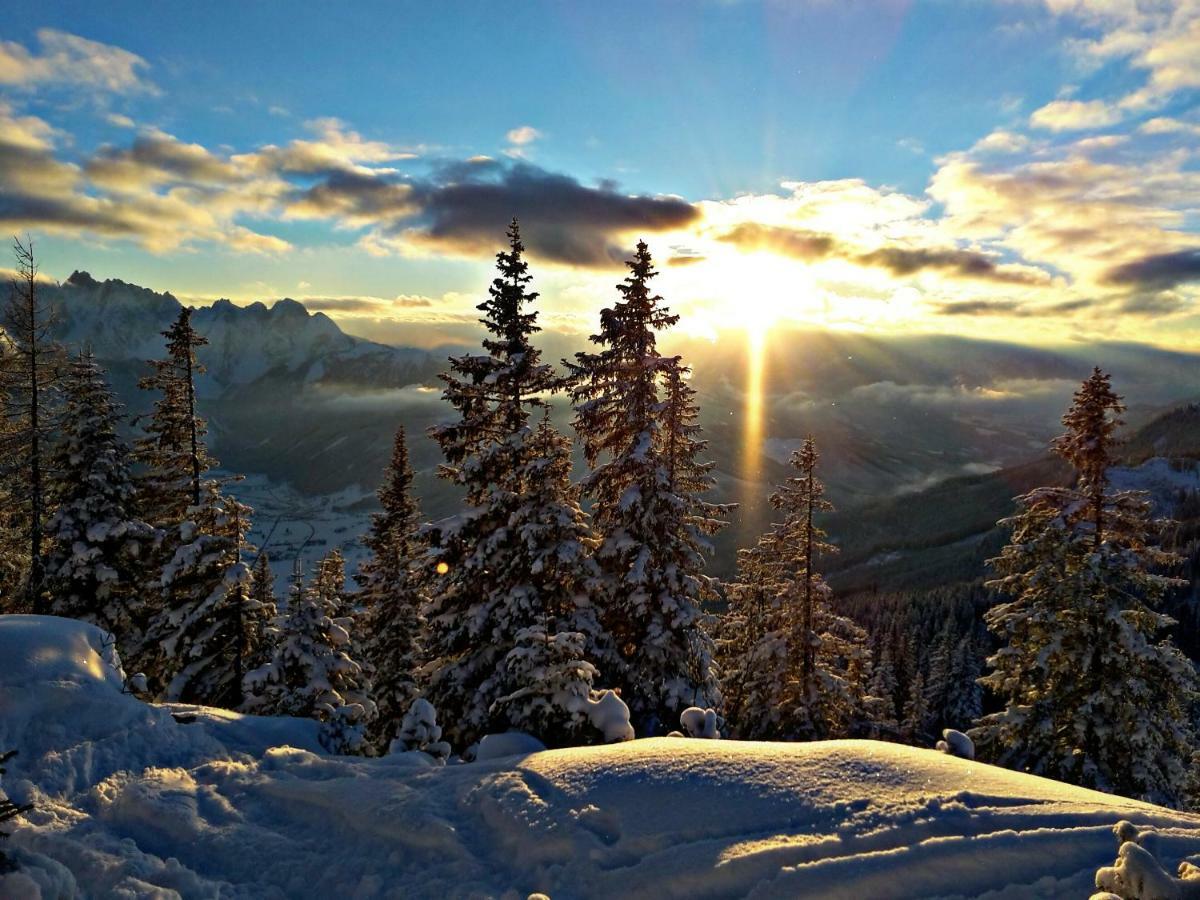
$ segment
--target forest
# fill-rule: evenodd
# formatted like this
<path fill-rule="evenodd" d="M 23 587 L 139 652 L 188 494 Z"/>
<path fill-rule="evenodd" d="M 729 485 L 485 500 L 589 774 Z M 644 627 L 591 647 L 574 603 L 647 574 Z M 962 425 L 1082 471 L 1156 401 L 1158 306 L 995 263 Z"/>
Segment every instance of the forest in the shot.
<path fill-rule="evenodd" d="M 987 580 L 913 591 L 876 584 L 838 597 L 821 573 L 838 550 L 824 526 L 836 521 L 821 480 L 820 435 L 810 435 L 792 455 L 790 474 L 769 496 L 773 525 L 737 555 L 736 574 L 721 581 L 705 573 L 712 541 L 734 512 L 705 498 L 714 483 L 687 361 L 660 352 L 657 339 L 680 320 L 654 290 L 655 265 L 646 242 L 638 242 L 612 305 L 601 310 L 591 348 L 555 366 L 538 349 L 538 297 L 515 218 L 479 312 L 486 335 L 477 352 L 451 357 L 441 377 L 445 418 L 429 432 L 443 453 L 438 475 L 462 494 L 458 514 L 427 522 L 415 497 L 404 422 L 399 422 L 366 544 L 370 557 L 352 573 L 337 550 L 293 573 L 286 597 L 275 596 L 270 546 L 252 547 L 246 537 L 254 512 L 235 498 L 209 452 L 196 350 L 205 343 L 184 306 L 139 385 L 153 398 L 152 412 L 129 422 L 89 348 L 55 344 L 32 245 L 16 241 L 17 276 L 5 312 L 0 394 L 4 467 L 0 477 L 0 611 L 80 618 L 112 635 L 132 692 L 143 698 L 318 720 L 328 752 L 372 756 L 407 750 L 470 759 L 485 736 L 518 731 L 553 749 L 674 733 L 742 740 L 803 741 L 863 737 L 928 747 L 951 728 L 949 753 L 965 732 L 982 760 L 1176 808 L 1196 805 L 1195 654 L 1193 603 L 1196 497 L 1180 496 L 1175 524 L 1161 518 L 1144 492 L 1114 488 L 1108 473 L 1121 461 L 1123 401 L 1101 367 L 1080 384 L 1052 447 L 1060 476 L 1023 493 L 1001 525 Z M 570 404 L 573 434 L 562 434 L 550 421 L 554 402 Z"/>

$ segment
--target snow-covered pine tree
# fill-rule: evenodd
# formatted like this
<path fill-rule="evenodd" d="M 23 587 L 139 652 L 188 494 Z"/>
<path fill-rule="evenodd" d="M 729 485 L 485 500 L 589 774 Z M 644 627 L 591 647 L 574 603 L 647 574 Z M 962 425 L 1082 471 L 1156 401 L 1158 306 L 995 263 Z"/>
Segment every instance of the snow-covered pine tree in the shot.
<path fill-rule="evenodd" d="M 992 584 L 1010 599 L 987 612 L 985 621 L 1005 645 L 987 661 L 992 671 L 981 680 L 1007 702 L 1005 710 L 984 717 L 970 734 L 981 747 L 983 758 L 1060 780 L 1169 805 L 1180 804 L 1190 791 L 1195 738 L 1188 714 L 1197 692 L 1194 665 L 1160 634 L 1173 621 L 1154 610 L 1173 579 L 1159 573 L 1178 559 L 1155 545 L 1163 524 L 1152 519 L 1149 501 L 1144 493 L 1113 490 L 1107 480 L 1123 405 L 1111 387 L 1109 376 L 1097 368 L 1078 390 L 1063 421 L 1067 431 L 1051 445 L 1078 473 L 1074 486 L 1037 489 L 1018 499 L 1017 513 L 1003 522 L 1012 530 L 1010 542 L 991 563 L 999 576 Z"/>
<path fill-rule="evenodd" d="M 811 436 L 791 457 L 796 472 L 770 496 L 771 505 L 784 516 L 754 547 L 739 554 L 739 578 L 730 590 L 731 614 L 745 619 L 751 607 L 762 617 L 761 634 L 742 660 L 733 659 L 725 663 L 729 671 L 739 673 L 748 688 L 730 724 L 738 736 L 749 739 L 820 739 L 849 736 L 866 728 L 870 707 L 866 686 L 869 656 L 865 632 L 851 620 L 832 611 L 831 592 L 814 566 L 816 554 L 833 550 L 814 520 L 815 513 L 830 509 L 815 471 L 819 456 Z"/>
<path fill-rule="evenodd" d="M 339 548 L 333 548 L 321 558 L 317 565 L 312 587 L 327 615 L 336 620 L 347 620 L 339 623 L 349 630 L 355 611 L 355 597 L 346 591 L 345 559 Z"/>
<path fill-rule="evenodd" d="M 251 598 L 268 622 L 273 622 L 278 614 L 278 603 L 275 590 L 274 576 L 270 564 L 269 554 L 263 549 L 258 552 L 252 567 L 253 587 Z"/>
<path fill-rule="evenodd" d="M 896 701 L 898 685 L 891 648 L 886 642 L 874 662 L 868 688 L 868 701 L 871 706 L 868 717 L 871 723 L 871 735 L 875 738 L 895 739 L 899 730 Z"/>
<path fill-rule="evenodd" d="M 363 667 L 349 656 L 350 636 L 328 614 L 315 590 L 303 587 L 298 580 L 290 597 L 287 612 L 278 621 L 279 636 L 270 661 L 246 675 L 245 684 L 250 695 L 244 704 L 247 710 L 265 714 L 310 717 L 323 723 L 322 741 L 331 752 L 355 753 L 367 750 L 365 728 L 375 709 L 363 688 Z"/>
<path fill-rule="evenodd" d="M 177 525 L 185 519 L 188 508 L 201 505 L 203 475 L 216 464 L 209 456 L 205 445 L 206 425 L 197 412 L 195 378 L 205 371 L 195 356 L 197 348 L 206 345 L 208 340 L 196 332 L 191 323 L 191 309 L 183 306 L 177 319 L 163 335 L 167 340 L 167 358 L 150 361 L 153 373 L 139 381 L 139 387 L 160 393 L 151 414 L 144 418 L 143 436 L 135 442 L 136 457 L 144 470 L 139 486 L 144 518 L 155 526 L 166 528 Z"/>
<path fill-rule="evenodd" d="M 578 490 L 571 483 L 570 442 L 552 426 L 547 412 L 523 448 L 520 476 L 520 500 L 509 521 L 515 540 L 509 553 L 501 561 L 510 592 L 509 607 L 525 625 L 516 633 L 513 647 L 501 661 L 494 684 L 490 679 L 483 686 L 485 695 L 499 694 L 489 711 L 491 730 L 520 730 L 534 735 L 551 747 L 593 742 L 604 737 L 593 729 L 588 714 L 588 702 L 597 671 L 590 659 L 611 658 L 611 649 L 603 645 L 590 595 L 599 573 L 589 554 L 595 545 L 578 500 Z"/>
<path fill-rule="evenodd" d="M 909 694 L 904 704 L 901 723 L 901 734 L 905 741 L 912 745 L 922 745 L 928 735 L 928 725 L 929 714 L 927 681 L 924 672 L 918 668 L 910 682 Z"/>
<path fill-rule="evenodd" d="M 143 434 L 134 441 L 134 458 L 140 469 L 137 481 L 138 514 L 159 532 L 161 537 L 153 560 L 147 561 L 144 589 L 146 643 L 135 650 L 130 666 L 146 674 L 153 694 L 161 693 L 174 673 L 159 641 L 190 613 L 173 608 L 170 579 L 164 579 L 165 572 L 179 573 L 183 558 L 175 560 L 186 544 L 196 545 L 206 533 L 188 516 L 210 510 L 209 519 L 219 518 L 217 490 L 208 491 L 202 477 L 215 463 L 207 453 L 205 421 L 197 415 L 195 377 L 204 370 L 196 358 L 196 349 L 208 342 L 191 327 L 191 310 L 185 307 L 163 336 L 167 339 L 167 358 L 148 361 L 153 373 L 139 381 L 139 387 L 159 393 L 150 414 L 139 418 Z M 227 549 L 203 553 L 194 545 L 186 554 L 196 561 L 206 558 L 229 560 Z M 209 586 L 214 589 L 224 570 L 211 572 Z M 197 588 L 192 584 L 187 590 L 195 601 Z"/>
<path fill-rule="evenodd" d="M 167 699 L 238 709 L 244 702 L 243 678 L 264 656 L 270 644 L 271 616 L 275 610 L 256 601 L 251 566 L 244 561 L 250 509 L 219 489 L 218 483 L 210 479 L 202 483 L 202 504 L 188 509 L 189 517 L 179 529 L 181 543 L 161 574 L 166 606 L 152 621 L 148 638 L 162 653 L 156 670 L 163 673 Z"/>
<path fill-rule="evenodd" d="M 135 516 L 136 503 L 129 448 L 117 431 L 121 412 L 100 367 L 91 355 L 85 352 L 71 362 L 63 384 L 65 400 L 59 429 L 50 462 L 57 508 L 45 525 L 51 544 L 45 563 L 51 614 L 89 621 L 114 635 L 122 658 L 131 659 L 140 643 L 142 569 L 151 557 L 155 538 L 154 530 Z"/>
<path fill-rule="evenodd" d="M 467 510 L 424 530 L 435 571 L 426 608 L 428 695 L 441 714 L 446 733 L 456 743 L 469 744 L 505 720 L 497 701 L 513 692 L 513 685 L 503 683 L 503 662 L 529 628 L 543 623 L 548 604 L 568 605 L 585 577 L 586 554 L 576 549 L 568 559 L 562 549 L 542 542 L 549 539 L 536 523 L 554 522 L 562 532 L 584 529 L 578 506 L 560 498 L 560 508 L 531 509 L 545 498 L 546 485 L 532 483 L 535 477 L 549 481 L 545 473 L 531 473 L 530 465 L 549 450 L 538 445 L 538 431 L 529 426 L 530 410 L 546 408 L 544 396 L 560 388 L 560 381 L 529 340 L 539 329 L 531 303 L 538 295 L 528 289 L 530 278 L 516 220 L 508 230 L 509 250 L 497 254 L 497 275 L 480 310 L 489 336 L 483 341 L 484 354 L 451 358 L 444 396 L 457 414 L 457 420 L 430 429 L 446 458 L 439 474 L 464 489 Z M 538 558 L 554 559 L 559 568 L 541 573 L 532 567 Z"/>
<path fill-rule="evenodd" d="M 362 539 L 370 554 L 357 575 L 360 602 L 364 610 L 364 657 L 372 680 L 372 696 L 377 712 L 368 735 L 377 753 L 385 752 L 419 693 L 417 671 L 421 662 L 423 622 L 421 612 L 429 579 L 426 545 L 419 534 L 421 514 L 412 490 L 414 476 L 409 457 L 404 426 L 396 430 L 391 460 L 377 495 L 383 511 L 372 516 L 371 528 Z"/>
<path fill-rule="evenodd" d="M 675 430 L 665 425 L 669 404 L 663 401 L 664 380 L 681 371 L 678 359 L 663 356 L 657 348 L 657 333 L 679 321 L 649 286 L 656 273 L 647 244 L 639 242 L 626 279 L 617 286 L 621 300 L 601 312 L 600 331 L 590 338 L 600 349 L 592 353 L 578 353 L 570 366 L 576 431 L 591 470 L 582 484 L 601 543 L 594 555 L 603 573 L 601 588 L 602 624 L 611 635 L 623 663 L 621 672 L 604 672 L 617 677 L 640 734 L 669 730 L 687 706 L 712 706 L 716 701 L 716 686 L 707 665 L 698 665 L 694 652 L 708 644 L 693 637 L 703 627 L 700 603 L 711 587 L 701 575 L 706 534 L 718 526 L 694 493 L 710 484 L 706 471 L 694 458 L 703 444 L 696 442 L 690 395 L 677 390 Z"/>
<path fill-rule="evenodd" d="M 53 315 L 41 298 L 36 257 L 32 241 L 13 240 L 16 272 L 10 283 L 10 295 L 0 314 L 0 398 L 5 426 L 0 432 L 0 465 L 7 476 L 6 487 L 20 512 L 16 519 L 24 539 L 26 565 L 19 604 L 8 605 L 8 611 L 47 612 L 48 598 L 44 586 L 46 542 L 44 528 L 48 514 L 47 477 L 48 438 L 54 426 L 63 359 L 62 348 L 52 339 Z"/>

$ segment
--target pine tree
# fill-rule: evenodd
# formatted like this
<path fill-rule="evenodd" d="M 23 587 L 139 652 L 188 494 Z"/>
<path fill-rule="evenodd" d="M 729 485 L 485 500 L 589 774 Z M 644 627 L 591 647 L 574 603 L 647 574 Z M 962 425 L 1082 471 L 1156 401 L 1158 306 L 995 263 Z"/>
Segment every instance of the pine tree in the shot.
<path fill-rule="evenodd" d="M 185 519 L 188 508 L 201 506 L 203 474 L 216 465 L 208 455 L 205 443 L 206 425 L 197 412 L 195 378 L 205 370 L 196 357 L 196 349 L 207 344 L 207 339 L 195 331 L 191 323 L 191 309 L 183 306 L 176 321 L 163 335 L 167 340 L 167 359 L 148 361 L 154 372 L 139 382 L 141 388 L 159 392 L 159 397 L 144 425 L 144 436 L 136 442 L 137 459 L 145 469 L 139 487 L 143 502 L 144 517 L 154 525 L 165 528 L 177 525 Z"/>
<path fill-rule="evenodd" d="M 919 745 L 928 738 L 927 725 L 929 714 L 926 679 L 922 670 L 918 669 L 910 682 L 909 695 L 905 702 L 902 715 L 901 732 L 904 739 L 911 745 Z"/>
<path fill-rule="evenodd" d="M 64 384 L 65 401 L 61 426 L 50 461 L 57 508 L 45 527 L 52 542 L 45 566 L 51 614 L 86 620 L 115 635 L 119 652 L 128 659 L 139 645 L 141 571 L 151 556 L 155 538 L 154 530 L 135 516 L 136 501 L 128 446 L 117 433 L 121 410 L 106 382 L 103 371 L 90 354 L 81 354 L 70 366 Z"/>
<path fill-rule="evenodd" d="M 898 686 L 891 648 L 885 644 L 878 656 L 873 667 L 868 690 L 871 706 L 869 718 L 872 724 L 872 736 L 876 738 L 894 738 L 898 734 L 899 726 L 896 701 Z"/>
<path fill-rule="evenodd" d="M 1060 780 L 1166 804 L 1180 804 L 1189 791 L 1195 739 L 1188 715 L 1196 687 L 1193 665 L 1160 634 L 1173 621 L 1155 610 L 1173 579 L 1158 573 L 1178 560 L 1155 544 L 1163 523 L 1152 520 L 1146 494 L 1112 489 L 1107 480 L 1123 406 L 1106 375 L 1097 368 L 1078 390 L 1063 421 L 1067 431 L 1052 446 L 1078 473 L 1074 487 L 1039 488 L 1018 499 L 1018 511 L 1003 523 L 1013 530 L 1010 542 L 991 563 L 999 577 L 991 584 L 1009 598 L 986 613 L 987 624 L 1005 644 L 988 662 L 992 670 L 981 682 L 1007 701 L 1004 711 L 984 717 L 971 733 L 986 758 Z"/>
<path fill-rule="evenodd" d="M 462 514 L 435 524 L 424 531 L 436 568 L 426 609 L 429 698 L 442 715 L 445 732 L 457 743 L 468 744 L 494 728 L 508 724 L 497 701 L 513 692 L 505 682 L 503 662 L 529 628 L 543 622 L 548 602 L 564 607 L 581 573 L 586 555 L 579 552 L 556 572 L 548 591 L 536 582 L 551 576 L 532 567 L 536 558 L 561 552 L 541 542 L 549 538 L 535 524 L 567 516 L 563 529 L 582 528 L 582 512 L 567 502 L 568 510 L 530 510 L 531 498 L 545 496 L 529 466 L 549 449 L 538 444 L 539 430 L 529 426 L 530 411 L 546 408 L 544 395 L 557 389 L 560 382 L 529 340 L 538 330 L 535 312 L 527 310 L 537 294 L 528 290 L 530 280 L 516 221 L 509 229 L 509 250 L 496 255 L 499 273 L 480 308 L 488 335 L 482 343 L 486 354 L 451 358 L 444 396 L 458 415 L 458 420 L 430 430 L 447 460 L 439 474 L 463 488 L 467 508 Z"/>
<path fill-rule="evenodd" d="M 356 579 L 360 588 L 359 597 L 364 609 L 364 655 L 372 680 L 372 698 L 378 710 L 369 734 L 376 752 L 384 752 L 395 737 L 407 711 L 418 696 L 417 673 L 421 658 L 423 622 L 421 609 L 426 600 L 428 577 L 425 544 L 419 534 L 421 512 L 412 491 L 413 480 L 404 427 L 396 431 L 391 461 L 378 492 L 382 512 L 373 515 L 371 529 L 362 539 L 371 554 L 361 567 Z"/>
<path fill-rule="evenodd" d="M 787 479 L 770 498 L 771 505 L 784 516 L 754 547 L 739 553 L 738 582 L 730 587 L 730 614 L 740 620 L 759 619 L 756 643 L 737 648 L 745 657 L 723 660 L 723 668 L 743 681 L 745 694 L 737 710 L 729 710 L 731 726 L 740 737 L 750 739 L 821 739 L 849 736 L 866 729 L 870 707 L 866 686 L 869 655 L 865 632 L 848 618 L 836 614 L 831 607 L 831 592 L 815 568 L 816 554 L 833 550 L 814 520 L 815 513 L 832 508 L 823 497 L 824 488 L 815 474 L 818 457 L 814 441 L 809 437 L 791 459 L 798 474 Z"/>
<path fill-rule="evenodd" d="M 548 410 L 525 446 L 522 461 L 520 501 L 509 522 L 516 543 L 503 563 L 510 593 L 509 606 L 518 613 L 513 619 L 529 623 L 517 631 L 512 647 L 499 666 L 496 683 L 484 682 L 487 695 L 500 694 L 489 710 L 492 730 L 512 729 L 532 733 L 550 747 L 591 742 L 602 737 L 592 729 L 586 708 L 598 670 L 590 659 L 612 656 L 600 635 L 591 596 L 599 572 L 589 555 L 595 544 L 578 501 L 578 491 L 571 483 L 570 443 L 550 424 Z"/>
<path fill-rule="evenodd" d="M 262 658 L 270 644 L 271 616 L 275 610 L 255 600 L 252 569 L 244 560 L 250 509 L 219 489 L 218 483 L 210 479 L 202 483 L 202 505 L 188 509 L 189 517 L 180 528 L 180 544 L 161 575 L 166 604 L 162 612 L 152 620 L 148 637 L 161 655 L 155 670 L 164 674 L 166 699 L 238 709 L 244 702 L 243 678 Z"/>
<path fill-rule="evenodd" d="M 279 639 L 269 662 L 247 675 L 245 681 L 250 694 L 244 706 L 249 710 L 265 714 L 310 717 L 324 724 L 320 738 L 331 752 L 347 753 L 362 752 L 367 749 L 365 727 L 375 710 L 363 687 L 363 667 L 348 654 L 350 636 L 328 614 L 323 601 L 312 588 L 304 588 L 298 578 L 291 595 L 286 614 L 278 621 Z"/>
<path fill-rule="evenodd" d="M 603 573 L 601 592 L 602 624 L 614 641 L 623 666 L 615 674 L 642 734 L 671 728 L 688 705 L 711 706 L 718 701 L 714 677 L 707 663 L 708 640 L 696 638 L 703 631 L 700 603 L 712 595 L 712 585 L 702 574 L 708 535 L 720 527 L 712 509 L 695 496 L 711 483 L 706 469 L 694 458 L 704 445 L 697 440 L 690 392 L 683 389 L 683 371 L 677 358 L 664 357 L 657 348 L 657 334 L 678 321 L 649 286 L 656 273 L 647 244 L 639 242 L 626 279 L 617 287 L 621 300 L 601 312 L 600 331 L 590 339 L 600 348 L 596 353 L 578 353 L 570 366 L 576 430 L 591 470 L 583 483 L 584 495 L 591 499 L 594 525 L 602 541 L 594 555 Z"/>
<path fill-rule="evenodd" d="M 48 601 L 44 586 L 46 542 L 44 527 L 48 515 L 47 472 L 48 438 L 54 426 L 62 364 L 62 348 L 50 337 L 55 319 L 40 296 L 38 270 L 32 241 L 14 240 L 13 250 L 16 262 L 16 274 L 10 284 L 10 296 L 0 315 L 3 343 L 0 355 L 0 397 L 6 426 L 0 430 L 0 459 L 6 475 L 6 486 L 20 510 L 18 521 L 25 542 L 27 563 L 20 605 L 10 604 L 8 611 L 46 612 Z"/>
<path fill-rule="evenodd" d="M 222 491 L 222 485 L 205 475 L 217 463 L 207 454 L 206 427 L 197 410 L 195 378 L 204 371 L 195 352 L 208 341 L 193 329 L 190 308 L 182 308 L 177 321 L 163 334 L 167 341 L 167 358 L 150 362 L 154 372 L 139 382 L 141 388 L 160 392 L 151 414 L 144 420 L 142 437 L 135 443 L 135 454 L 143 470 L 138 486 L 143 515 L 162 532 L 154 580 L 148 588 L 146 639 L 134 662 L 147 676 L 153 693 L 164 693 L 170 699 L 237 707 L 243 702 L 243 676 L 262 654 L 270 632 L 271 607 L 252 598 L 253 575 L 243 559 L 250 509 Z"/>

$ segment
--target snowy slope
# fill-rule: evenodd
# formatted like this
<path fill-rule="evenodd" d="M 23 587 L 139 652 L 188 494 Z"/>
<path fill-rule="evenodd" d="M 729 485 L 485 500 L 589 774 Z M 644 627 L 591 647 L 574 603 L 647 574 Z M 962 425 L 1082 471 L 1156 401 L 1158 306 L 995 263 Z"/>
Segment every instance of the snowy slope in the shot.
<path fill-rule="evenodd" d="M 4 786 L 16 800 L 38 804 L 11 840 L 27 871 L 0 883 L 2 896 L 35 896 L 32 885 L 95 896 L 274 897 L 516 897 L 540 890 L 557 899 L 579 897 L 1086 897 L 1098 867 L 1112 864 L 1117 850 L 1111 827 L 1120 819 L 1159 827 L 1158 857 L 1173 862 L 1200 848 L 1200 818 L 922 750 L 862 740 L 789 745 L 666 738 L 439 767 L 417 752 L 375 760 L 320 755 L 311 722 L 147 706 L 121 691 L 121 676 L 105 659 L 102 632 L 61 618 L 0 617 L 0 745 L 19 749 Z M 196 714 L 190 725 L 176 722 L 171 712 Z"/>

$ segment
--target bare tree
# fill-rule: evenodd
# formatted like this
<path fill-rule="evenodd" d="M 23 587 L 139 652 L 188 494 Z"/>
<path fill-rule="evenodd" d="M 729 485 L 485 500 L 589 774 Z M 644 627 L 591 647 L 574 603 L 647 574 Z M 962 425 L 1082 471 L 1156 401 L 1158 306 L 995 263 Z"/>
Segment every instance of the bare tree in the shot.
<path fill-rule="evenodd" d="M 0 456 L 16 502 L 22 507 L 29 559 L 24 591 L 25 606 L 35 612 L 45 612 L 44 583 L 44 522 L 47 514 L 46 469 L 47 438 L 53 424 L 53 414 L 64 358 L 61 347 L 53 340 L 54 314 L 40 298 L 37 263 L 31 238 L 13 240 L 16 269 L 10 283 L 10 295 L 0 315 L 4 331 L 0 359 L 0 395 L 6 427 L 0 433 Z"/>

